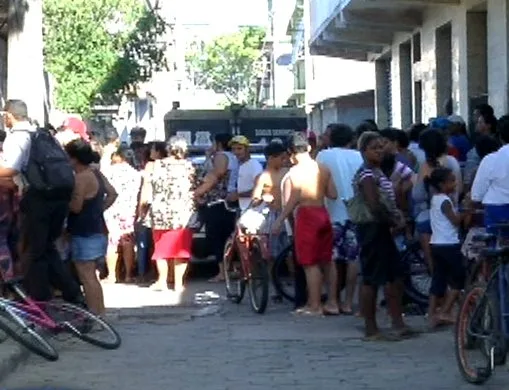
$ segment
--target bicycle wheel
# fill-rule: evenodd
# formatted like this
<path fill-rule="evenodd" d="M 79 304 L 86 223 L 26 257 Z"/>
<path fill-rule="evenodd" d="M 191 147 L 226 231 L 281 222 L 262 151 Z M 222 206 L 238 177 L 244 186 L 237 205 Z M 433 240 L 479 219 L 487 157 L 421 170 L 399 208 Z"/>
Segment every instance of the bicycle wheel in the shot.
<path fill-rule="evenodd" d="M 227 298 L 238 305 L 241 302 L 245 293 L 245 279 L 241 263 L 236 250 L 233 236 L 226 241 L 223 260 L 223 266 Z"/>
<path fill-rule="evenodd" d="M 34 326 L 28 324 L 11 308 L 7 306 L 2 306 L 0 309 L 0 329 L 7 335 L 17 342 L 25 347 L 32 352 L 50 361 L 56 361 L 59 357 L 58 353 L 52 345 L 41 335 L 34 329 Z"/>
<path fill-rule="evenodd" d="M 272 267 L 272 282 L 275 289 L 279 295 L 283 297 L 291 303 L 295 303 L 295 294 L 294 279 L 292 273 L 291 265 L 293 265 L 294 248 L 292 243 L 285 248 L 276 258 Z"/>
<path fill-rule="evenodd" d="M 497 311 L 493 306 L 486 291 L 486 286 L 479 284 L 475 284 L 465 294 L 458 315 L 455 328 L 455 353 L 458 366 L 461 374 L 466 381 L 473 384 L 481 384 L 487 381 L 490 377 L 492 373 L 491 359 L 490 354 L 497 332 L 494 326 L 497 319 L 495 314 Z M 466 355 L 471 352 L 473 353 L 477 352 L 480 357 L 481 363 L 471 363 Z M 498 355 L 497 350 L 494 355 Z"/>
<path fill-rule="evenodd" d="M 73 335 L 82 340 L 93 345 L 106 349 L 117 349 L 121 344 L 121 340 L 120 336 L 117 332 L 110 324 L 100 317 L 79 306 L 64 302 L 48 302 L 41 305 L 41 308 L 58 324 L 64 329 Z M 104 333 L 104 337 L 100 336 Z"/>
<path fill-rule="evenodd" d="M 426 308 L 429 300 L 429 289 L 431 285 L 431 276 L 418 243 L 409 246 L 403 253 L 401 260 L 406 270 L 406 275 L 404 283 L 404 295 L 409 298 L 412 303 L 415 303 L 422 307 Z"/>
<path fill-rule="evenodd" d="M 250 259 L 250 274 L 248 280 L 249 293 L 251 306 L 254 312 L 262 315 L 265 311 L 268 303 L 269 293 L 269 288 L 270 280 L 267 260 L 263 258 L 262 252 L 259 241 L 254 238 L 251 244 Z"/>

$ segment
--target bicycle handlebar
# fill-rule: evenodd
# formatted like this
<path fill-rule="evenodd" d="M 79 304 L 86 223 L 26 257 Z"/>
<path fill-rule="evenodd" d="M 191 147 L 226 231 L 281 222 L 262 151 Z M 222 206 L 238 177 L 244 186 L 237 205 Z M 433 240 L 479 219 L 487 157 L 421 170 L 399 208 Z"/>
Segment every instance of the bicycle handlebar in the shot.
<path fill-rule="evenodd" d="M 226 209 L 227 210 L 231 212 L 236 212 L 240 209 L 236 207 L 230 207 L 225 199 L 219 199 L 211 202 L 206 203 L 208 207 L 220 204 L 223 204 Z"/>

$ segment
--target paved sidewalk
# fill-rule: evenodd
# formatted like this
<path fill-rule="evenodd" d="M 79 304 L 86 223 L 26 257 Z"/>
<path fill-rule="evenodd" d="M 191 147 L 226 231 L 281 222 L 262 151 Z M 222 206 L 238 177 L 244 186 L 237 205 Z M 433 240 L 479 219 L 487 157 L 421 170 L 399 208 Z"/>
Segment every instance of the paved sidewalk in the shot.
<path fill-rule="evenodd" d="M 221 313 L 199 318 L 167 315 L 155 318 L 133 317 L 120 318 L 114 323 L 123 338 L 121 349 L 114 351 L 103 351 L 77 341 L 58 346 L 62 356 L 58 362 L 50 363 L 32 355 L 25 366 L 12 375 L 0 386 L 10 390 L 47 387 L 74 390 L 158 390 L 169 387 L 180 390 L 238 390 L 286 389 L 299 390 L 388 390 L 465 390 L 477 388 L 464 383 L 459 374 L 454 355 L 452 332 L 447 331 L 431 334 L 424 334 L 417 338 L 396 343 L 368 343 L 361 341 L 361 321 L 355 317 L 303 318 L 290 314 L 288 305 L 270 305 L 266 315 L 258 315 L 251 312 L 247 300 L 237 306 L 221 299 Z M 503 366 L 483 389 L 495 390 L 507 388 L 509 375 Z M 222 292 L 222 286 L 196 284 L 196 292 L 209 289 L 216 292 Z M 424 325 L 423 317 L 413 317 L 408 320 L 414 325 Z"/>
<path fill-rule="evenodd" d="M 140 317 L 146 320 L 171 317 L 176 321 L 181 321 L 217 313 L 219 308 L 218 303 L 219 295 L 211 290 L 219 287 L 202 282 L 190 283 L 188 288 L 182 296 L 161 292 L 152 291 L 148 288 L 122 284 L 108 285 L 103 285 L 108 319 L 114 321 Z M 12 372 L 30 356 L 31 352 L 10 339 L 0 344 L 0 381 Z"/>

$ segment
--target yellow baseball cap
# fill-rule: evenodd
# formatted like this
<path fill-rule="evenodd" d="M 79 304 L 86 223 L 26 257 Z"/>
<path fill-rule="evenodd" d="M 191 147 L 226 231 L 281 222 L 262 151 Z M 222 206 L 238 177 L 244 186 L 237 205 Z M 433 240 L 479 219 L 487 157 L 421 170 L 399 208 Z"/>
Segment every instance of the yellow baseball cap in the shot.
<path fill-rule="evenodd" d="M 237 135 L 232 138 L 229 143 L 230 146 L 234 144 L 236 144 L 248 147 L 250 146 L 250 142 L 247 137 L 246 137 L 242 135 Z"/>

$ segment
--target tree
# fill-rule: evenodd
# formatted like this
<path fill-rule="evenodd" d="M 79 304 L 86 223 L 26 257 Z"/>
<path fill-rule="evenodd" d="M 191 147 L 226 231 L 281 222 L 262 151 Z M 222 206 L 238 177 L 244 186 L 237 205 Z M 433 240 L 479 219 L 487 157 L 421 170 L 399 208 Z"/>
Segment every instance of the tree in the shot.
<path fill-rule="evenodd" d="M 126 90 L 132 90 L 139 83 L 150 79 L 153 72 L 161 70 L 165 67 L 165 47 L 160 41 L 166 29 L 164 21 L 146 8 L 140 0 L 44 0 L 44 45 L 45 67 L 56 79 L 56 101 L 59 108 L 68 111 L 86 115 L 94 103 L 106 103 L 119 102 L 122 95 Z"/>
<path fill-rule="evenodd" d="M 194 72 L 199 73 L 195 80 L 199 85 L 213 90 L 218 93 L 223 93 L 230 103 L 243 103 L 252 104 L 256 94 L 256 80 L 260 73 L 259 63 L 263 56 L 262 48 L 265 35 L 265 31 L 258 27 L 241 28 L 237 33 L 223 35 L 205 44 L 203 50 L 196 50 L 187 54 L 187 58 Z"/>

